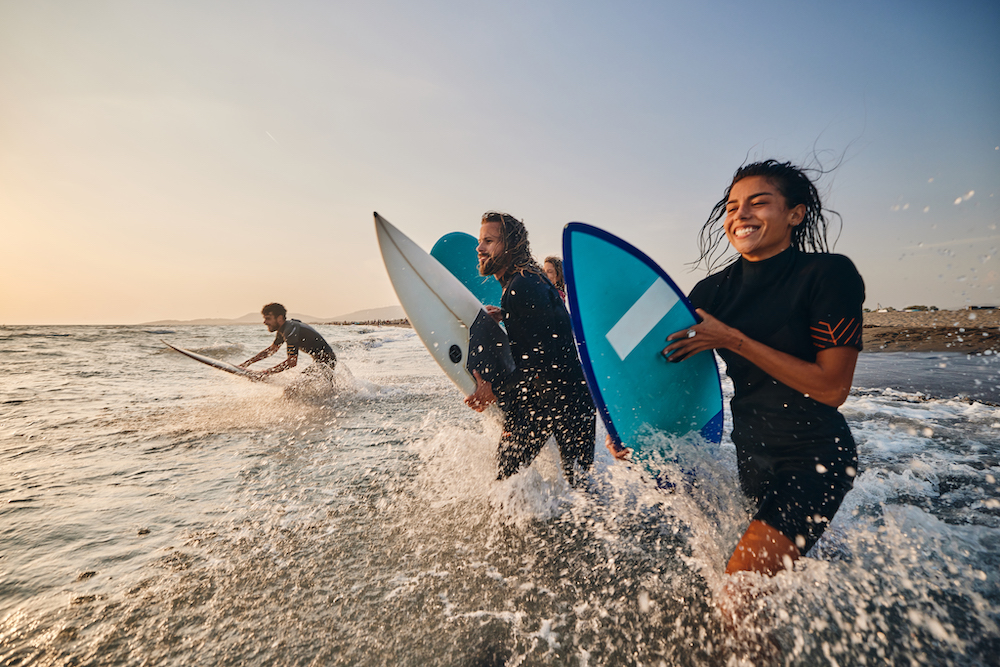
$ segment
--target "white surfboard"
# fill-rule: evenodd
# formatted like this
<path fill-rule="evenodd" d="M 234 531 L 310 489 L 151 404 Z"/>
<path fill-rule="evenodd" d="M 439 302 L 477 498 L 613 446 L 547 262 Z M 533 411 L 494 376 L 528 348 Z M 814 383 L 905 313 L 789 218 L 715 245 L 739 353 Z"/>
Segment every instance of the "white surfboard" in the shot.
<path fill-rule="evenodd" d="M 254 374 L 244 368 L 185 349 L 175 346 L 163 339 L 162 342 L 172 349 L 190 358 L 217 369 L 256 381 L 260 379 L 254 376 Z"/>
<path fill-rule="evenodd" d="M 434 358 L 454 383 L 467 395 L 475 392 L 476 384 L 472 371 L 477 369 L 483 378 L 492 384 L 515 369 L 506 333 L 486 312 L 481 302 L 444 266 L 376 212 L 374 216 L 378 240 L 389 277 L 412 326 Z"/>

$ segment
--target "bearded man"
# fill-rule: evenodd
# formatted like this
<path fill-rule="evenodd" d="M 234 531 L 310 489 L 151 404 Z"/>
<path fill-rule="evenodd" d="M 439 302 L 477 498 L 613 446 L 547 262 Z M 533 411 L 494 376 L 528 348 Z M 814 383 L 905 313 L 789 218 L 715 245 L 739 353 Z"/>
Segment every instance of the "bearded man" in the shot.
<path fill-rule="evenodd" d="M 491 211 L 482 216 L 478 252 L 480 275 L 493 275 L 504 287 L 500 307 L 486 306 L 487 312 L 505 326 L 517 371 L 495 388 L 476 372 L 477 390 L 464 401 L 478 412 L 496 400 L 504 415 L 504 428 L 498 448 L 498 479 L 505 479 L 533 461 L 550 436 L 554 436 L 559 448 L 564 475 L 571 484 L 578 482 L 578 473 L 588 471 L 594 460 L 596 414 L 575 347 L 568 313 L 560 295 L 531 255 L 527 231 L 521 221 L 506 213 Z"/>

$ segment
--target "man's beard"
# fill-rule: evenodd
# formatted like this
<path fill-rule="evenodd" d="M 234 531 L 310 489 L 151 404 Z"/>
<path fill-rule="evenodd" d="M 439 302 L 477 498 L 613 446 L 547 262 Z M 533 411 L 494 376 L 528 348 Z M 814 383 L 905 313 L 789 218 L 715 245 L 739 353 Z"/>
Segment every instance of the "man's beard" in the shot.
<path fill-rule="evenodd" d="M 496 275 L 502 273 L 504 266 L 501 258 L 495 257 L 489 257 L 484 261 L 480 261 L 479 268 L 480 275 L 485 276 Z"/>

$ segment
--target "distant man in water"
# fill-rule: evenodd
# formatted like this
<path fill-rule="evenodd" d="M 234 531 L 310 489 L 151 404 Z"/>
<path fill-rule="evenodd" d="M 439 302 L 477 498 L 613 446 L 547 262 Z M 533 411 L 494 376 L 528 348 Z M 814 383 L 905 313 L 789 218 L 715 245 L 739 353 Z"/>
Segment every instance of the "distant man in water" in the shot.
<path fill-rule="evenodd" d="M 522 222 L 508 214 L 490 211 L 482 217 L 478 249 L 480 275 L 493 275 L 503 286 L 501 308 L 486 306 L 487 312 L 506 327 L 517 371 L 495 388 L 476 373 L 477 389 L 464 402 L 479 412 L 495 400 L 504 413 L 503 433 L 498 448 L 499 479 L 507 478 L 532 462 L 550 436 L 554 435 L 560 451 L 563 471 L 570 484 L 575 482 L 575 466 L 586 472 L 593 464 L 596 420 L 595 410 L 575 347 L 568 313 L 560 295 L 531 255 L 527 232 Z"/>
<path fill-rule="evenodd" d="M 319 368 L 325 368 L 332 371 L 336 365 L 336 356 L 331 347 L 314 328 L 296 319 L 286 319 L 287 311 L 283 305 L 276 303 L 269 303 L 262 308 L 263 322 L 270 332 L 276 332 L 276 337 L 273 344 L 239 366 L 246 368 L 258 361 L 273 355 L 285 343 L 288 356 L 284 361 L 266 370 L 255 372 L 255 376 L 262 377 L 278 373 L 296 366 L 300 349 L 311 356 Z"/>

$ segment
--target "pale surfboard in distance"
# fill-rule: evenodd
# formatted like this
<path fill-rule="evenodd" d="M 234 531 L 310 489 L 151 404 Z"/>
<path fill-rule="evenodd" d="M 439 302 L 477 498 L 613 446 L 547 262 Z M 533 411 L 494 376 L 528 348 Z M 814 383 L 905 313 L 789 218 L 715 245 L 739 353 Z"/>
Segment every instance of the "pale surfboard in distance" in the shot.
<path fill-rule="evenodd" d="M 246 378 L 253 381 L 261 381 L 261 378 L 256 377 L 253 373 L 245 369 L 227 362 L 216 359 L 173 345 L 167 341 L 160 339 L 163 343 L 172 349 L 194 360 L 206 365 L 231 374 Z"/>

